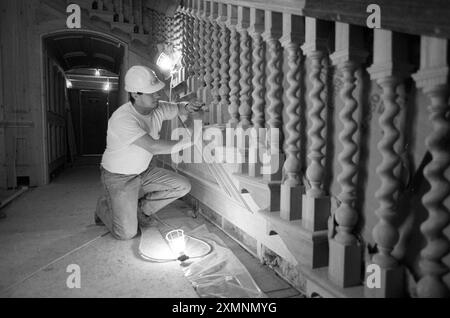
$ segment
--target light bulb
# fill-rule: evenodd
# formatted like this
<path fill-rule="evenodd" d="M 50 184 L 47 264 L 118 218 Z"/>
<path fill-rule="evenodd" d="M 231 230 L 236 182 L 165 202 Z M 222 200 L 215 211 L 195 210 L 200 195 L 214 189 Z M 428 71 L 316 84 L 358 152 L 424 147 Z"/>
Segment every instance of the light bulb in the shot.
<path fill-rule="evenodd" d="M 161 53 L 157 61 L 157 65 L 162 69 L 160 70 L 168 71 L 172 70 L 173 66 L 174 66 L 173 63 L 172 59 L 167 55 L 165 53 Z"/>
<path fill-rule="evenodd" d="M 72 88 L 73 86 L 71 81 L 70 80 L 66 80 L 66 87 L 68 88 Z"/>
<path fill-rule="evenodd" d="M 100 71 L 101 70 L 97 69 L 95 71 L 95 76 L 98 77 L 100 76 Z"/>
<path fill-rule="evenodd" d="M 186 244 L 185 239 L 184 231 L 179 229 L 167 233 L 166 238 L 169 243 L 169 245 L 172 250 L 177 256 L 184 255 L 185 247 Z"/>

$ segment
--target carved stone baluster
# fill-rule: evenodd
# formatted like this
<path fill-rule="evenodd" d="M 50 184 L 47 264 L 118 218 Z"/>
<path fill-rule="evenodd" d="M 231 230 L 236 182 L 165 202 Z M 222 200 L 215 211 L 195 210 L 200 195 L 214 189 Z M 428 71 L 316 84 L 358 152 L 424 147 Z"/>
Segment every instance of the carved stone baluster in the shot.
<path fill-rule="evenodd" d="M 157 43 L 159 43 L 163 42 L 163 37 L 162 32 L 163 34 L 162 22 L 161 15 L 159 12 L 155 11 L 156 30 L 157 31 L 156 34 Z"/>
<path fill-rule="evenodd" d="M 324 119 L 320 117 L 321 113 L 325 106 L 324 102 L 320 96 L 324 88 L 324 84 L 320 77 L 322 65 L 323 52 L 315 51 L 308 55 L 311 61 L 311 70 L 310 79 L 313 84 L 313 87 L 309 96 L 313 104 L 308 115 L 312 120 L 312 125 L 308 133 L 312 141 L 311 149 L 308 156 L 311 161 L 310 165 L 308 166 L 307 175 L 312 187 L 308 192 L 312 197 L 319 197 L 323 196 L 322 183 L 324 172 L 324 167 L 322 163 L 324 156 L 322 149 L 325 147 L 325 142 L 321 135 L 321 131 L 324 129 L 325 125 Z"/>
<path fill-rule="evenodd" d="M 114 8 L 115 14 L 116 12 L 119 16 L 120 18 L 123 14 L 123 0 L 114 0 Z M 121 21 L 120 19 L 119 21 Z"/>
<path fill-rule="evenodd" d="M 168 18 L 164 13 L 162 14 L 161 15 L 161 24 L 162 38 L 164 43 L 167 43 L 169 36 Z"/>
<path fill-rule="evenodd" d="M 176 12 L 175 10 L 175 12 L 172 19 L 171 20 L 172 34 L 172 38 L 171 38 L 174 51 L 175 50 L 177 50 L 178 42 L 178 26 L 179 28 L 178 21 L 178 7 Z"/>
<path fill-rule="evenodd" d="M 208 53 L 205 49 L 205 19 L 204 21 L 205 7 L 204 8 L 205 3 L 204 0 L 199 0 L 199 8 L 197 17 L 199 21 L 199 55 L 200 53 L 199 60 L 200 68 L 198 74 L 198 81 L 197 98 L 202 101 L 203 97 L 203 91 L 205 87 L 205 81 L 204 81 L 206 70 L 205 71 L 206 66 L 206 62 L 205 58 Z"/>
<path fill-rule="evenodd" d="M 115 0 L 113 4 L 114 4 L 114 14 L 115 12 L 114 22 L 123 22 L 123 0 Z"/>
<path fill-rule="evenodd" d="M 155 10 L 151 10 L 151 14 L 152 28 L 152 35 L 153 41 L 157 43 L 158 41 L 158 27 L 157 18 L 157 14 Z"/>
<path fill-rule="evenodd" d="M 114 12 L 114 1 L 112 0 L 107 0 L 109 1 L 105 1 L 106 5 L 106 10 L 110 12 Z"/>
<path fill-rule="evenodd" d="M 114 12 L 115 5 L 114 1 L 115 2 L 114 0 L 109 0 L 105 3 L 107 3 L 106 7 L 107 11 Z"/>
<path fill-rule="evenodd" d="M 324 150 L 326 143 L 323 133 L 326 127 L 326 121 L 322 114 L 325 112 L 326 107 L 323 94 L 325 88 L 325 84 L 321 76 L 323 69 L 322 62 L 326 58 L 327 46 L 326 40 L 330 31 L 328 24 L 324 21 L 320 21 L 313 18 L 305 17 L 306 36 L 305 43 L 302 47 L 303 51 L 310 61 L 311 65 L 310 74 L 309 78 L 312 84 L 312 88 L 309 94 L 309 98 L 312 104 L 307 116 L 311 119 L 311 125 L 308 131 L 308 137 L 311 141 L 308 157 L 310 160 L 306 173 L 310 186 L 303 198 L 302 217 L 302 223 L 305 228 L 311 231 L 319 231 L 327 229 L 330 209 L 330 199 L 325 193 L 323 189 L 323 184 L 325 172 L 324 162 L 325 158 Z M 323 261 L 325 266 L 329 255 L 325 255 Z"/>
<path fill-rule="evenodd" d="M 181 52 L 179 45 L 180 43 L 180 33 L 179 35 L 180 29 L 179 18 L 180 14 L 179 9 L 178 7 L 177 10 L 174 15 L 173 20 L 173 47 L 175 51 L 179 51 Z"/>
<path fill-rule="evenodd" d="M 151 37 L 152 31 L 152 27 L 150 17 L 150 10 L 147 8 L 144 9 L 143 23 L 143 27 L 144 33 L 150 35 Z M 150 40 L 150 43 L 154 42 L 153 41 L 152 39 L 148 39 Z"/>
<path fill-rule="evenodd" d="M 379 124 L 382 130 L 382 138 L 378 144 L 378 148 L 382 156 L 382 161 L 376 170 L 381 180 L 381 186 L 375 194 L 379 202 L 379 207 L 375 212 L 379 219 L 373 230 L 373 236 L 378 248 L 378 253 L 374 255 L 372 261 L 380 267 L 382 280 L 380 289 L 366 289 L 367 293 L 376 297 L 394 297 L 403 295 L 403 270 L 397 259 L 391 254 L 399 238 L 399 233 L 394 222 L 397 215 L 397 202 L 400 183 L 395 174 L 394 170 L 399 163 L 400 157 L 394 148 L 400 137 L 400 133 L 394 123 L 400 111 L 400 106 L 397 102 L 397 88 L 403 77 L 407 75 L 407 66 L 398 64 L 407 60 L 407 56 L 399 57 L 400 53 L 404 52 L 406 43 L 403 43 L 404 38 L 390 31 L 376 29 L 374 40 L 374 63 L 368 71 L 381 87 L 383 92 L 382 98 L 384 109 L 379 119 Z"/>
<path fill-rule="evenodd" d="M 156 11 L 154 11 L 154 18 L 155 32 L 155 36 L 157 43 L 159 43 L 161 39 L 160 18 L 160 14 Z"/>
<path fill-rule="evenodd" d="M 447 40 L 423 36 L 421 40 L 421 67 L 418 73 L 413 76 L 417 84 L 430 99 L 431 103 L 429 107 L 429 117 L 433 130 L 426 140 L 426 144 L 432 156 L 432 160 L 424 170 L 424 174 L 431 187 L 421 200 L 429 213 L 427 219 L 421 226 L 421 230 L 426 239 L 427 243 L 421 254 L 420 267 L 423 275 L 417 285 L 417 296 L 422 297 L 450 297 L 450 272 L 449 268 L 450 248 L 450 230 L 450 177 L 449 173 L 450 161 L 450 107 L 448 103 L 449 94 L 448 83 L 449 68 L 447 62 Z"/>
<path fill-rule="evenodd" d="M 188 58 L 188 51 L 187 44 L 188 46 L 187 27 L 186 6 L 182 6 L 184 7 L 180 7 L 180 28 L 181 28 L 180 32 L 181 38 L 180 47 L 182 55 L 181 64 L 183 68 L 183 74 L 184 72 L 183 79 L 186 80 L 185 76 L 187 76 Z"/>
<path fill-rule="evenodd" d="M 330 279 L 341 287 L 347 287 L 361 284 L 361 260 L 361 246 L 353 233 L 360 213 L 356 210 L 356 195 L 357 189 L 356 178 L 358 170 L 358 162 L 354 161 L 359 155 L 359 148 L 355 136 L 359 128 L 359 123 L 355 118 L 359 105 L 353 95 L 356 85 L 355 72 L 365 60 L 368 54 L 362 46 L 364 41 L 362 28 L 343 23 L 336 22 L 336 51 L 331 57 L 333 62 L 343 74 L 343 84 L 340 94 L 343 103 L 343 107 L 339 114 L 339 118 L 343 126 L 339 139 L 343 147 L 341 152 L 338 156 L 338 161 L 341 167 L 341 171 L 337 178 L 341 191 L 338 197 L 341 203 L 333 215 L 337 224 L 336 235 L 330 239 L 330 256 L 329 273 Z"/>
<path fill-rule="evenodd" d="M 212 48 L 212 28 L 210 20 L 211 10 L 212 9 L 211 2 L 206 2 L 204 17 L 205 23 L 205 31 L 204 29 L 205 35 L 205 71 L 204 80 L 205 84 L 203 100 L 209 105 L 211 98 L 211 93 L 210 95 L 213 80 L 212 75 L 213 72 L 212 63 L 213 62 L 211 54 Z"/>
<path fill-rule="evenodd" d="M 174 34 L 175 28 L 174 18 L 167 16 L 168 26 L 167 32 L 168 34 L 168 41 L 172 46 L 173 48 L 175 37 L 175 32 Z"/>
<path fill-rule="evenodd" d="M 176 38 L 176 48 L 178 52 L 182 53 L 183 47 L 183 16 L 182 9 L 183 8 L 179 7 L 177 12 L 176 23 L 177 27 Z"/>
<path fill-rule="evenodd" d="M 164 35 L 165 31 L 164 26 L 164 18 L 162 13 L 157 12 L 157 16 L 158 30 L 158 42 L 164 42 Z"/>
<path fill-rule="evenodd" d="M 181 43 L 182 59 L 182 65 L 185 70 L 185 73 L 187 73 L 188 63 L 189 63 L 188 58 L 189 60 L 187 45 L 188 47 L 188 38 L 187 31 L 188 33 L 187 24 L 186 9 L 184 6 L 181 11 L 181 33 L 182 39 Z"/>
<path fill-rule="evenodd" d="M 164 26 L 165 30 L 164 31 L 166 43 L 170 44 L 172 39 L 172 32 L 171 19 L 169 16 L 165 15 L 164 16 Z"/>
<path fill-rule="evenodd" d="M 194 69 L 195 59 L 194 38 L 194 20 L 192 14 L 192 8 L 188 8 L 190 9 L 187 12 L 187 32 L 188 54 L 189 58 L 188 59 L 189 63 L 188 64 L 187 74 L 189 78 L 189 83 L 191 83 L 191 79 L 194 74 L 195 74 Z M 192 86 L 188 87 L 189 92 L 191 92 Z"/>
<path fill-rule="evenodd" d="M 161 43 L 165 42 L 165 33 L 166 31 L 164 25 L 164 15 L 161 13 L 157 12 L 158 33 L 158 42 Z"/>
<path fill-rule="evenodd" d="M 193 33 L 193 55 L 192 53 L 193 59 L 193 75 L 191 78 L 191 82 L 190 87 L 193 88 L 189 90 L 196 92 L 199 86 L 199 80 L 201 68 L 200 60 L 201 58 L 200 49 L 201 51 L 200 42 L 200 25 L 199 16 L 200 12 L 198 10 L 198 1 L 194 1 L 192 11 Z"/>
<path fill-rule="evenodd" d="M 170 17 L 169 17 L 164 14 L 163 15 L 163 32 L 165 43 L 167 43 L 170 41 L 171 35 L 170 21 Z"/>
<path fill-rule="evenodd" d="M 239 47 L 240 51 L 239 58 L 239 85 L 240 89 L 238 93 L 239 103 L 238 114 L 239 112 L 239 122 L 238 124 L 239 130 L 247 130 L 251 124 L 251 89 L 251 44 L 249 35 L 247 29 L 249 25 L 250 15 L 250 9 L 238 5 L 237 10 L 237 20 L 236 29 L 239 35 Z M 236 160 L 238 164 L 234 172 L 240 174 L 246 174 L 248 166 L 248 150 L 249 144 L 246 139 L 238 138 L 236 145 L 237 145 L 236 149 L 239 154 L 239 159 Z"/>
<path fill-rule="evenodd" d="M 229 63 L 230 37 L 230 33 L 226 25 L 227 13 L 225 4 L 219 4 L 219 12 L 217 20 L 220 26 L 221 30 L 220 35 L 221 33 L 220 41 L 221 45 L 220 50 L 220 79 L 221 77 L 219 95 L 220 93 L 220 103 L 217 108 L 217 112 L 219 115 L 218 120 L 218 124 L 225 124 L 225 119 L 223 118 L 224 110 L 228 109 L 229 103 L 229 78 L 230 80 L 229 71 L 230 68 Z"/>
<path fill-rule="evenodd" d="M 142 0 L 137 0 L 136 4 L 135 15 L 135 23 L 138 29 L 138 32 L 135 33 L 143 33 L 143 7 Z"/>
<path fill-rule="evenodd" d="M 102 11 L 104 8 L 104 1 L 102 0 L 98 0 L 98 10 Z"/>
<path fill-rule="evenodd" d="M 275 152 L 270 155 L 271 159 L 269 163 L 264 166 L 263 179 L 269 181 L 274 181 L 281 180 L 282 174 L 283 157 L 280 149 L 280 145 L 282 130 L 282 108 L 283 104 L 282 99 L 283 92 L 282 49 L 279 41 L 282 31 L 282 17 L 281 13 L 277 13 L 265 10 L 265 31 L 262 36 L 265 40 L 267 47 L 268 55 L 266 72 L 267 76 L 266 82 L 267 94 L 266 124 L 269 129 L 278 132 L 278 140 L 273 140 L 268 136 L 262 137 L 269 141 L 264 142 Z"/>
<path fill-rule="evenodd" d="M 169 16 L 165 15 L 164 16 L 165 39 L 167 43 L 168 42 L 170 43 L 172 35 L 171 36 L 172 31 L 171 24 L 171 18 Z"/>
<path fill-rule="evenodd" d="M 182 41 L 182 31 L 183 33 L 182 24 L 182 7 L 178 6 L 173 18 L 173 47 L 174 51 L 178 56 L 179 59 L 177 68 L 176 73 L 173 78 L 174 82 L 172 84 L 176 86 L 181 83 L 184 79 L 183 70 Z"/>
<path fill-rule="evenodd" d="M 230 30 L 230 37 L 231 41 L 230 50 L 230 80 L 229 84 L 230 88 L 230 100 L 229 111 L 230 117 L 229 124 L 232 126 L 236 126 L 239 122 L 239 94 L 240 90 L 239 81 L 240 74 L 239 73 L 239 35 L 236 28 L 237 18 L 237 12 L 236 7 L 232 5 L 228 5 L 228 16 L 227 25 Z"/>
<path fill-rule="evenodd" d="M 252 67 L 253 78 L 252 83 L 253 90 L 252 95 L 253 106 L 252 107 L 252 124 L 258 133 L 260 128 L 264 128 L 265 124 L 264 108 L 265 106 L 265 79 L 265 45 L 261 36 L 264 30 L 264 11 L 254 8 L 250 8 L 250 24 L 249 33 L 252 38 L 253 48 L 252 56 L 253 60 Z M 249 161 L 248 174 L 252 177 L 257 177 L 261 175 L 261 163 L 258 159 L 258 147 L 252 147 L 251 143 L 249 151 Z"/>
<path fill-rule="evenodd" d="M 140 0 L 131 0 L 132 16 L 132 24 L 134 24 L 134 27 L 135 29 L 138 28 L 138 22 L 139 24 L 138 15 L 138 1 Z M 139 32 L 134 32 L 137 33 Z"/>
<path fill-rule="evenodd" d="M 250 27 L 249 32 L 252 37 L 253 47 L 253 62 L 252 66 L 253 78 L 252 84 L 253 88 L 252 99 L 253 103 L 252 112 L 252 123 L 255 128 L 259 129 L 265 126 L 264 122 L 265 90 L 265 70 L 264 66 L 265 62 L 265 45 L 261 36 L 264 30 L 264 11 L 251 8 L 250 17 Z"/>
<path fill-rule="evenodd" d="M 296 220 L 301 218 L 302 197 L 304 190 L 300 174 L 301 169 L 300 152 L 300 110 L 301 106 L 300 99 L 300 61 L 300 44 L 304 35 L 304 20 L 300 17 L 285 13 L 283 16 L 283 35 L 280 40 L 287 54 L 287 70 L 286 74 L 287 88 L 286 93 L 287 101 L 286 110 L 287 116 L 284 124 L 285 138 L 285 150 L 286 160 L 284 164 L 284 170 L 286 174 L 286 178 L 281 187 L 280 204 L 280 216 L 286 220 Z"/>
<path fill-rule="evenodd" d="M 249 25 L 250 13 L 249 9 L 241 6 L 238 6 L 238 20 L 237 29 L 240 35 L 240 79 L 239 83 L 240 87 L 240 105 L 239 109 L 240 119 L 239 126 L 245 128 L 251 125 L 251 93 L 252 89 L 251 80 L 251 43 L 247 28 Z"/>
<path fill-rule="evenodd" d="M 212 65 L 213 71 L 212 75 L 213 79 L 211 94 L 213 99 L 212 100 L 210 110 L 210 123 L 213 124 L 217 122 L 218 117 L 217 112 L 217 108 L 220 101 L 220 91 L 219 93 L 220 85 L 220 47 L 221 45 L 219 35 L 220 37 L 220 28 L 216 21 L 218 14 L 218 3 L 213 1 L 212 6 L 213 6 L 212 11 L 211 19 L 212 29 L 212 37 L 213 41 L 212 46 Z"/>
<path fill-rule="evenodd" d="M 165 42 L 166 36 L 166 30 L 167 32 L 165 25 L 165 15 L 162 13 L 158 12 L 159 31 L 160 35 L 160 40 L 161 42 Z"/>
<path fill-rule="evenodd" d="M 132 15 L 132 4 L 130 0 L 124 0 L 123 5 L 124 23 L 134 23 Z"/>

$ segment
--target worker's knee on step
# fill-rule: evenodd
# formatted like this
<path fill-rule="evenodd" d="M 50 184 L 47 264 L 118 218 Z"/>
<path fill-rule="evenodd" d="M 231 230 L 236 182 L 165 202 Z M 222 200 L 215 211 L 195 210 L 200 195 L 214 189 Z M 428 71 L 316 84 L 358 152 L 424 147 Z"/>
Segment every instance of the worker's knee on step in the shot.
<path fill-rule="evenodd" d="M 135 230 L 114 230 L 113 229 L 112 234 L 116 239 L 125 241 L 126 240 L 130 240 L 134 238 L 137 234 L 137 229 Z"/>

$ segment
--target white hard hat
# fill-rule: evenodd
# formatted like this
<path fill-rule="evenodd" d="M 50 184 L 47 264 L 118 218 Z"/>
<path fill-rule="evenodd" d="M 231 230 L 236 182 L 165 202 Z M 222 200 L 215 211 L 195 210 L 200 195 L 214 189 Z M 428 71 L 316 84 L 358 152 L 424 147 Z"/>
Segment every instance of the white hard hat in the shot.
<path fill-rule="evenodd" d="M 165 84 L 159 80 L 154 71 L 147 67 L 143 66 L 133 66 L 127 71 L 125 78 L 125 91 L 132 93 L 139 93 L 150 94 L 159 91 L 165 87 Z"/>

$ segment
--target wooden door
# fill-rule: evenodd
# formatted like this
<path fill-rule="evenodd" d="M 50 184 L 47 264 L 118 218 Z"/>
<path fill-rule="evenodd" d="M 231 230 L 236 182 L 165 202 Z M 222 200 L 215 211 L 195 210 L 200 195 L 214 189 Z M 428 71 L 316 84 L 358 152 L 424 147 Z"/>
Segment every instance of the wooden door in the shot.
<path fill-rule="evenodd" d="M 80 91 L 80 107 L 81 139 L 81 151 L 82 155 L 102 155 L 106 147 L 106 137 L 108 117 L 108 113 L 107 94 L 97 91 Z"/>

